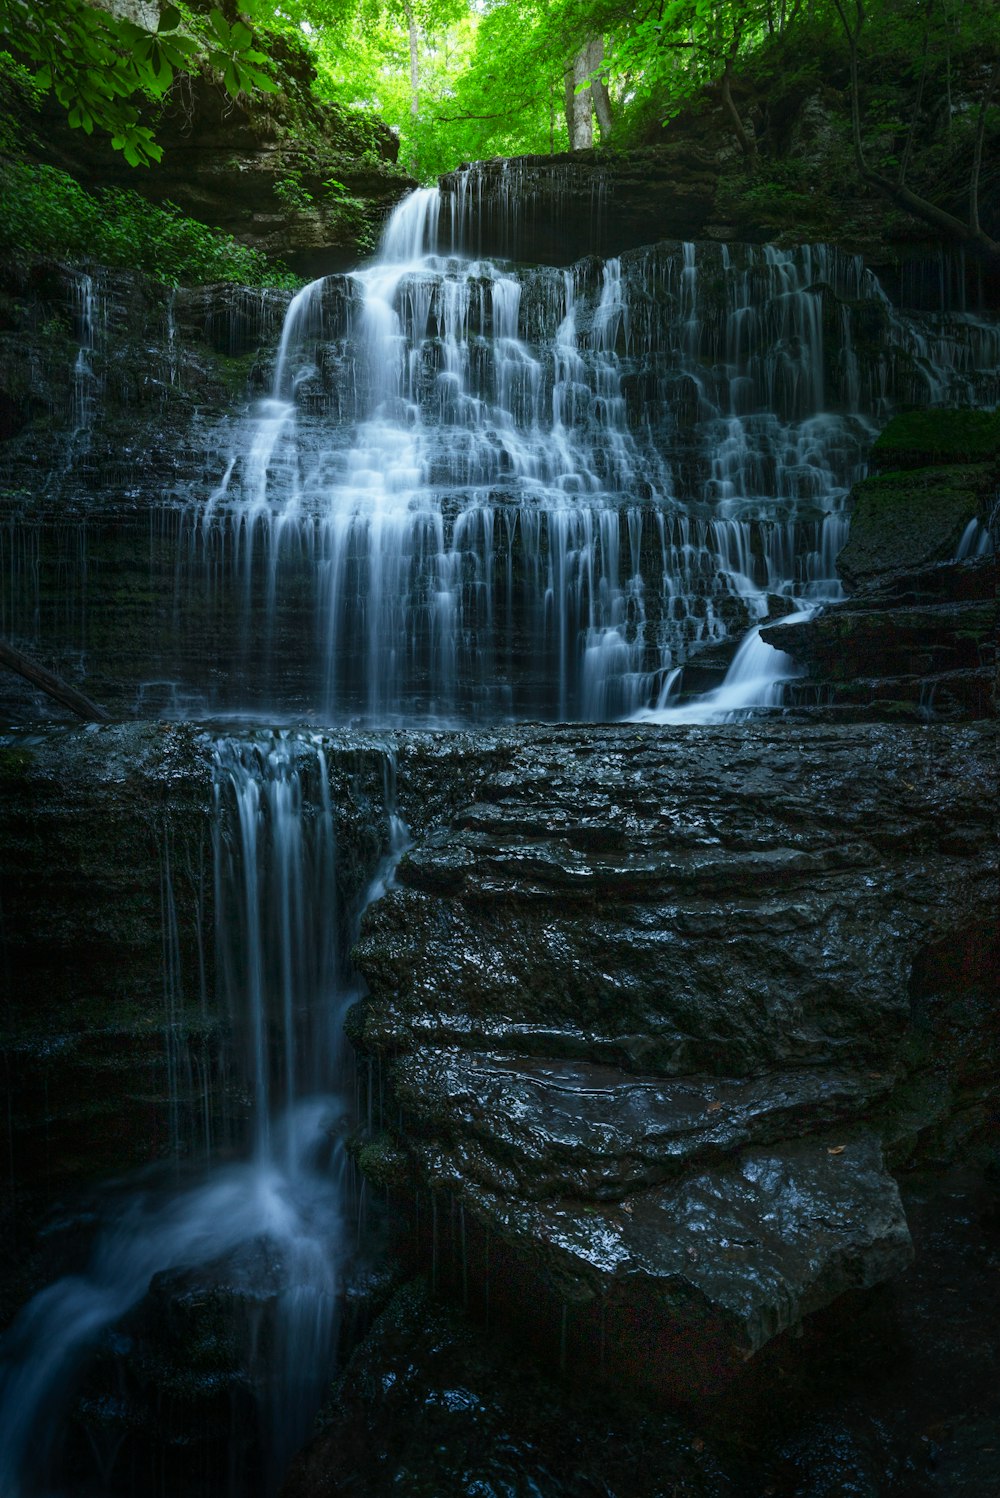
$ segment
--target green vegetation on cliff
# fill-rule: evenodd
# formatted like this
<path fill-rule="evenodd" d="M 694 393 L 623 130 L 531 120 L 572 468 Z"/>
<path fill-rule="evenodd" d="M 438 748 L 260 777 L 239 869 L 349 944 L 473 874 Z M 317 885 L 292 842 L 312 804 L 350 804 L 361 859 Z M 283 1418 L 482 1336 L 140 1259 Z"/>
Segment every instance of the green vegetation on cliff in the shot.
<path fill-rule="evenodd" d="M 922 468 L 938 464 L 975 463 L 1000 456 L 1000 408 L 993 411 L 973 408 L 946 412 L 937 409 L 899 413 L 889 423 L 875 442 L 872 455 L 875 466 L 880 469 Z"/>
<path fill-rule="evenodd" d="M 16 160 L 0 161 L 0 189 L 5 211 L 0 223 L 0 254 L 16 264 L 49 257 L 81 264 L 95 263 L 114 268 L 140 270 L 168 285 L 233 282 L 248 286 L 297 286 L 299 279 L 258 251 L 183 214 L 175 204 L 153 205 L 133 191 L 109 188 L 88 194 L 70 175 L 55 168 Z"/>
<path fill-rule="evenodd" d="M 138 188 L 271 253 L 283 247 L 290 224 L 300 270 L 315 273 L 310 257 L 340 244 L 347 262 L 372 248 L 381 216 L 408 180 L 395 164 L 397 152 L 409 176 L 429 180 L 466 159 L 600 147 L 604 152 L 673 142 L 710 163 L 720 182 L 718 220 L 758 236 L 850 237 L 861 202 L 882 238 L 916 233 L 963 244 L 1000 261 L 1000 43 L 991 0 L 812 0 L 806 7 L 797 0 L 671 0 L 633 7 L 618 0 L 282 0 L 192 0 L 111 6 L 111 0 L 69 0 L 56 8 L 35 0 L 0 0 L 0 40 L 43 95 L 46 138 L 58 113 L 80 145 L 40 159 L 66 169 L 85 186 L 121 185 L 120 169 L 93 151 L 103 130 L 125 161 L 155 165 Z M 183 143 L 186 167 L 206 141 L 219 153 L 223 138 L 236 143 L 227 190 L 237 200 L 244 196 L 248 141 L 268 168 L 239 214 L 226 212 L 227 189 L 184 191 L 176 158 Z M 8 128 L 0 130 L 0 153 L 13 149 Z"/>

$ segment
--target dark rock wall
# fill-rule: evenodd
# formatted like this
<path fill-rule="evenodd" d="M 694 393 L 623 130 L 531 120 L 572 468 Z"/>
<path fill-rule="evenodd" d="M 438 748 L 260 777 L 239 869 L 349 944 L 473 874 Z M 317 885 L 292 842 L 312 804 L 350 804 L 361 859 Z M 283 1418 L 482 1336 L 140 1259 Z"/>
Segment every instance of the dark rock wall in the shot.
<path fill-rule="evenodd" d="M 851 530 L 836 565 L 851 597 L 802 622 L 769 626 L 761 637 L 796 656 L 808 669 L 810 681 L 792 687 L 793 701 L 823 700 L 829 710 L 926 719 L 993 716 L 999 705 L 997 555 L 1000 550 L 1000 423 L 996 412 L 969 410 L 926 413 L 908 411 L 892 419 L 872 447 L 873 475 L 854 486 L 850 496 Z"/>
<path fill-rule="evenodd" d="M 496 740 L 503 757 L 458 816 L 404 859 L 397 888 L 368 913 L 356 956 L 372 990 L 350 1026 L 356 1045 L 380 1058 L 382 1134 L 358 1150 L 362 1165 L 403 1210 L 417 1191 L 415 1231 L 426 1262 L 476 1305 L 503 1306 L 554 1357 L 569 1318 L 570 1354 L 595 1367 L 604 1328 L 609 1371 L 652 1389 L 703 1389 L 729 1376 L 770 1338 L 848 1288 L 873 1284 L 907 1263 L 907 1229 L 885 1161 L 906 1159 L 924 1133 L 947 1136 L 948 1098 L 962 1095 L 966 1132 L 987 1141 L 991 1108 L 969 1043 L 971 1011 L 994 1034 L 985 988 L 996 899 L 994 731 L 779 728 L 656 731 L 631 728 L 520 733 Z M 970 960 L 941 982 L 931 953 L 963 941 Z M 951 1077 L 940 1026 L 960 1030 Z M 931 992 L 951 995 L 937 1012 Z"/>

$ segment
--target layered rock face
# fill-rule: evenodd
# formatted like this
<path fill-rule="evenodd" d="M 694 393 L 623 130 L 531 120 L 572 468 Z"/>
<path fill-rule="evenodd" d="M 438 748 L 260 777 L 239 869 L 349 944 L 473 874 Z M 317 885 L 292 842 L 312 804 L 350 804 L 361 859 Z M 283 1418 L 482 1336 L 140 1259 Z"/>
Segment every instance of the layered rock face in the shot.
<path fill-rule="evenodd" d="M 873 475 L 854 486 L 849 501 L 852 530 L 836 564 L 851 597 L 806 620 L 764 629 L 761 638 L 799 658 L 808 669 L 811 684 L 793 687 L 792 700 L 821 700 L 836 711 L 927 718 L 987 718 L 997 711 L 997 550 L 1000 537 L 1000 423 L 995 412 L 971 411 L 900 414 L 882 433 L 872 448 Z"/>
<path fill-rule="evenodd" d="M 281 260 L 305 277 L 348 267 L 373 248 L 389 210 L 415 184 L 397 164 L 398 139 L 376 116 L 362 115 L 316 99 L 310 89 L 315 70 L 307 55 L 276 38 L 270 55 L 283 89 L 277 94 L 233 101 L 208 77 L 198 74 L 177 79 L 152 126 L 164 155 L 155 172 L 138 177 L 107 139 L 68 129 L 63 109 L 49 101 L 38 124 L 40 159 L 67 170 L 87 187 L 125 187 L 159 202 L 172 201 L 187 214 Z"/>
<path fill-rule="evenodd" d="M 909 1262 L 909 1236 L 886 1158 L 906 1156 L 919 1133 L 939 1125 L 940 1098 L 924 1117 L 907 1102 L 915 1074 L 931 1066 L 934 1024 L 914 1027 L 915 980 L 922 953 L 969 931 L 969 963 L 945 1008 L 984 985 L 997 892 L 991 795 L 996 747 L 993 731 L 748 728 L 662 732 L 623 728 L 551 733 L 527 730 L 496 742 L 494 762 L 461 813 L 403 860 L 397 888 L 369 913 L 356 955 L 372 991 L 351 1026 L 356 1045 L 381 1058 L 383 1137 L 361 1154 L 366 1167 L 403 1205 L 414 1188 L 425 1257 L 472 1301 L 526 1322 L 543 1346 L 658 1392 L 703 1390 L 737 1370 L 771 1338 L 846 1290 L 876 1283 Z M 966 1120 L 972 1130 L 985 1124 L 981 1075 Z"/>

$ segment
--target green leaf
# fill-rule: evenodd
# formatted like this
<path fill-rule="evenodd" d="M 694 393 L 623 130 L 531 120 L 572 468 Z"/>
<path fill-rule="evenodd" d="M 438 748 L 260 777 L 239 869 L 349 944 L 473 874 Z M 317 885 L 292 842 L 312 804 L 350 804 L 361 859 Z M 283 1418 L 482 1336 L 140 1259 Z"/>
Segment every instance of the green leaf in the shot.
<path fill-rule="evenodd" d="M 215 33 L 223 44 L 228 46 L 230 38 L 230 29 L 221 10 L 213 7 L 209 17 L 210 23 Z"/>
<path fill-rule="evenodd" d="M 245 52 L 251 45 L 253 38 L 253 34 L 249 27 L 237 20 L 232 27 L 230 33 L 230 41 L 233 48 L 238 51 Z"/>
<path fill-rule="evenodd" d="M 166 58 L 161 55 L 155 77 L 156 92 L 163 93 L 170 87 L 174 76 L 174 69 Z"/>
<path fill-rule="evenodd" d="M 180 35 L 175 37 L 163 38 L 160 44 L 162 53 L 169 58 L 175 67 L 182 67 L 185 61 L 196 54 L 198 50 L 198 44 L 190 37 Z"/>
<path fill-rule="evenodd" d="M 160 14 L 157 28 L 157 32 L 173 31 L 181 24 L 181 12 L 173 5 L 168 5 Z"/>
<path fill-rule="evenodd" d="M 235 99 L 240 92 L 240 83 L 238 74 L 235 64 L 229 59 L 224 72 L 224 84 L 229 95 Z"/>

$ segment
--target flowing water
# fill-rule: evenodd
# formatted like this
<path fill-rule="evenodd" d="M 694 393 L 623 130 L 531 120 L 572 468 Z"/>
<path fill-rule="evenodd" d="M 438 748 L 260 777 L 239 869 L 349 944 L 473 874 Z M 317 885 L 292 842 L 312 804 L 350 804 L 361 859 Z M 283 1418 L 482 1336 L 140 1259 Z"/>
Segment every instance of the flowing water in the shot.
<path fill-rule="evenodd" d="M 341 919 L 334 817 L 324 748 L 316 735 L 262 733 L 245 739 L 224 739 L 215 744 L 215 863 L 216 961 L 221 1000 L 229 1009 L 236 1051 L 231 1063 L 246 1080 L 250 1134 L 245 1161 L 215 1167 L 184 1189 L 146 1186 L 110 1199 L 88 1262 L 35 1297 L 19 1315 L 3 1344 L 0 1368 L 0 1492 L 7 1498 L 120 1491 L 114 1468 L 119 1433 L 106 1449 L 96 1443 L 92 1469 L 64 1453 L 66 1425 L 89 1363 L 123 1320 L 122 1352 L 130 1338 L 127 1319 L 156 1281 L 176 1271 L 217 1276 L 219 1266 L 246 1259 L 256 1318 L 244 1327 L 242 1354 L 254 1390 L 259 1458 L 257 1476 L 242 1474 L 234 1492 L 273 1492 L 292 1453 L 305 1439 L 331 1373 L 342 1272 L 355 1226 L 345 1224 L 343 1121 L 352 1084 L 345 1082 L 341 1060 L 344 1011 L 357 995 L 341 946 L 358 918 Z M 406 832 L 392 808 L 392 762 L 385 756 L 387 854 L 359 908 L 386 891 Z"/>
<path fill-rule="evenodd" d="M 154 514 L 153 539 L 170 547 L 170 629 L 136 697 L 136 711 L 311 716 L 315 722 L 450 724 L 525 718 L 705 722 L 778 705 L 793 663 L 758 637 L 772 594 L 803 616 L 841 593 L 833 562 L 846 537 L 845 495 L 864 469 L 868 444 L 894 403 L 950 403 L 997 398 L 998 332 L 965 312 L 903 316 L 859 260 L 831 249 L 671 244 L 564 268 L 522 267 L 470 253 L 478 182 L 461 176 L 453 197 L 421 188 L 395 210 L 372 265 L 311 283 L 291 298 L 274 359 L 270 393 L 241 418 L 204 427 L 206 481 Z M 319 735 L 259 732 L 215 744 L 215 970 L 233 1041 L 227 1065 L 244 1080 L 248 1122 L 242 1160 L 211 1166 L 184 1187 L 121 1190 L 107 1205 L 88 1260 L 32 1300 L 5 1339 L 0 1377 L 0 1492 L 7 1498 L 119 1491 L 118 1437 L 94 1444 L 88 1467 L 65 1435 L 96 1356 L 115 1342 L 125 1358 L 149 1287 L 179 1277 L 247 1274 L 256 1310 L 239 1335 L 256 1413 L 256 1460 L 214 1490 L 269 1493 L 306 1433 L 328 1375 L 349 1238 L 345 1223 L 341 1038 L 344 1009 L 354 993 L 341 939 L 357 912 L 343 910 L 329 769 Z M 74 436 L 89 435 L 95 416 L 94 348 L 104 329 L 92 283 L 78 288 L 80 348 L 73 373 Z M 38 610 L 36 542 L 19 536 L 8 555 L 4 629 L 27 636 Z M 733 656 L 723 684 L 694 703 L 677 699 L 684 663 L 728 640 Z M 393 810 L 389 756 L 381 815 L 387 862 L 373 872 L 369 900 L 384 892 L 406 835 Z M 165 988 L 169 1031 L 175 939 L 168 847 L 164 867 Z M 70 602 L 62 634 L 87 644 L 86 608 Z M 173 300 L 167 318 L 170 384 L 179 381 Z M 981 552 L 986 533 L 969 528 L 960 554 Z M 178 645 L 190 618 L 198 651 Z M 517 195 L 500 206 L 515 231 Z M 74 572 L 88 574 L 84 532 Z"/>
<path fill-rule="evenodd" d="M 894 398 L 930 403 L 982 396 L 998 349 L 996 329 L 963 314 L 932 323 L 896 313 L 861 260 L 830 249 L 670 245 L 561 270 L 517 267 L 460 253 L 461 210 L 443 224 L 438 189 L 420 189 L 395 210 L 376 263 L 351 275 L 317 280 L 294 296 L 274 366 L 272 395 L 253 411 L 232 455 L 220 458 L 221 486 L 188 510 L 191 568 L 202 558 L 207 586 L 231 586 L 261 641 L 254 690 L 268 692 L 267 652 L 310 618 L 312 708 L 328 720 L 446 724 L 500 718 L 608 719 L 655 707 L 673 670 L 705 645 L 738 638 L 766 614 L 768 593 L 809 607 L 841 596 L 833 562 L 847 535 L 843 501 Z"/>

